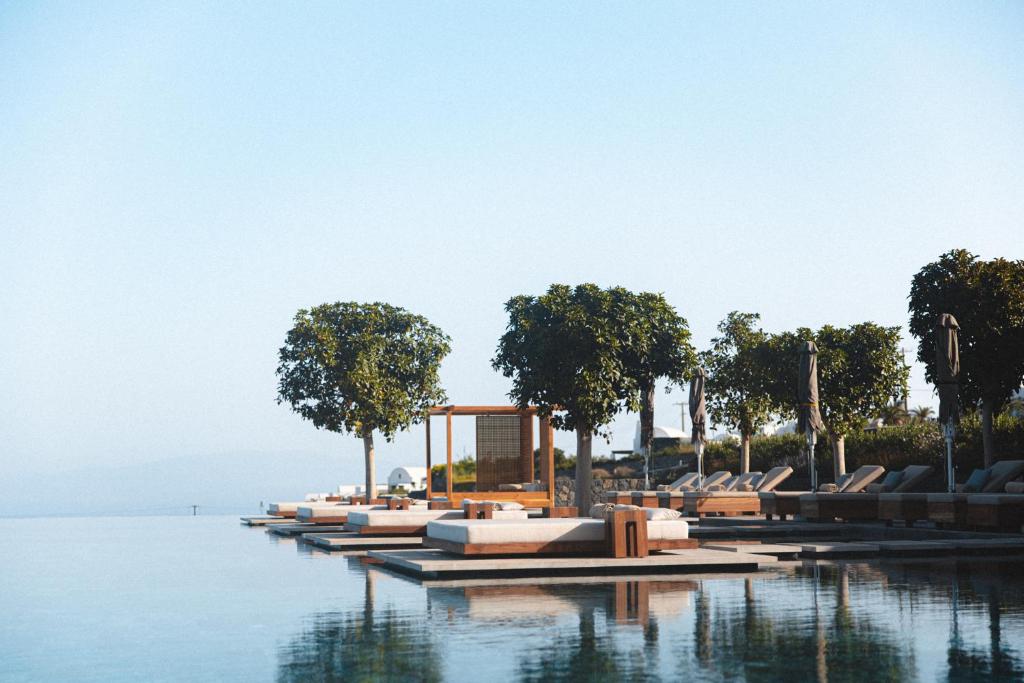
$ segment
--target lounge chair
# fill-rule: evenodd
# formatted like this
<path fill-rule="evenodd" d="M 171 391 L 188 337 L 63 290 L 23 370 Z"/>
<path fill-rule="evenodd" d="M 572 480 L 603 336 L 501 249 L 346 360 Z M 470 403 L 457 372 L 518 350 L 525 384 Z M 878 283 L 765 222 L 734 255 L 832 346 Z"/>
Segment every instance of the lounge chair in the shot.
<path fill-rule="evenodd" d="M 928 520 L 927 501 L 927 493 L 918 491 L 934 472 L 934 467 L 923 465 L 909 465 L 904 470 L 889 473 L 880 484 L 872 484 L 867 487 L 867 495 L 878 495 L 878 519 L 883 520 L 891 526 L 894 521 L 902 521 L 908 526 L 912 526 L 916 521 Z"/>
<path fill-rule="evenodd" d="M 987 469 L 974 471 L 968 481 L 957 486 L 957 493 L 932 493 L 927 495 L 928 519 L 940 526 L 950 526 L 961 527 L 968 524 L 968 503 L 971 496 L 979 494 L 998 494 L 1004 492 L 1007 485 L 1024 474 L 1024 460 L 998 461 Z"/>
<path fill-rule="evenodd" d="M 298 508 L 304 506 L 336 505 L 337 503 L 329 503 L 325 501 L 301 501 L 299 502 L 293 501 L 291 502 L 276 502 L 268 504 L 268 514 L 273 516 L 289 518 L 296 517 Z"/>
<path fill-rule="evenodd" d="M 384 504 L 377 505 L 347 504 L 317 504 L 298 507 L 295 518 L 297 522 L 331 525 L 346 524 L 349 513 L 353 511 L 382 510 L 403 510 L 418 506 L 426 509 L 426 501 L 413 500 L 408 498 L 390 498 L 385 500 Z"/>
<path fill-rule="evenodd" d="M 695 472 L 690 472 L 668 485 L 659 485 L 657 490 L 641 491 L 607 491 L 604 496 L 604 502 L 611 504 L 631 504 L 641 507 L 667 507 L 659 504 L 665 493 L 692 490 L 696 490 L 700 482 L 699 474 Z M 716 473 L 711 477 L 716 477 L 713 483 L 719 483 L 732 475 L 726 471 L 725 473 Z M 708 477 L 705 482 L 712 478 Z"/>
<path fill-rule="evenodd" d="M 428 523 L 432 521 L 465 519 L 467 514 L 465 509 L 451 510 L 418 509 L 424 506 L 417 506 L 417 509 L 403 510 L 373 510 L 349 512 L 345 529 L 362 535 L 383 536 L 423 536 L 426 532 Z M 522 509 L 510 509 L 515 506 L 505 502 L 506 509 L 492 511 L 493 520 L 504 520 L 527 521 L 527 512 Z"/>
<path fill-rule="evenodd" d="M 992 529 L 1003 532 L 1012 533 L 1019 533 L 1024 531 L 1024 494 L 1018 493 L 1005 493 L 1003 494 L 976 494 L 969 496 L 967 507 L 967 525 L 972 528 Z"/>
<path fill-rule="evenodd" d="M 699 484 L 700 476 L 698 472 L 690 472 L 683 475 L 675 481 L 667 485 L 659 485 L 656 490 L 659 491 L 676 491 L 694 488 Z"/>
<path fill-rule="evenodd" d="M 691 484 L 681 487 L 677 490 L 669 491 L 656 491 L 656 505 L 646 505 L 643 507 L 659 507 L 682 511 L 684 506 L 684 497 L 685 493 L 721 484 L 734 476 L 728 471 L 718 471 L 706 477 L 703 482 L 696 480 Z"/>
<path fill-rule="evenodd" d="M 737 477 L 732 489 L 690 492 L 683 493 L 683 509 L 685 514 L 699 517 L 706 514 L 717 513 L 729 516 L 739 514 L 760 514 L 762 510 L 760 493 L 770 493 L 794 472 L 788 465 L 773 468 L 763 475 L 759 473 L 748 473 Z"/>
<path fill-rule="evenodd" d="M 647 519 L 648 515 L 672 512 L 618 505 L 614 510 L 601 513 L 603 518 L 540 519 L 525 521 L 497 520 L 490 521 L 464 520 L 439 520 L 430 522 L 422 545 L 461 555 L 532 555 L 541 554 L 610 556 L 615 557 L 643 557 L 652 551 L 697 548 L 697 541 L 689 538 L 687 523 L 680 519 Z"/>
<path fill-rule="evenodd" d="M 801 514 L 805 519 L 813 521 L 820 520 L 833 521 L 837 518 L 848 520 L 874 520 L 878 518 L 878 500 L 876 494 L 868 494 L 864 492 L 867 486 L 882 476 L 885 470 L 882 466 L 866 465 L 859 468 L 849 477 L 835 484 L 822 486 L 826 490 L 799 496 Z"/>

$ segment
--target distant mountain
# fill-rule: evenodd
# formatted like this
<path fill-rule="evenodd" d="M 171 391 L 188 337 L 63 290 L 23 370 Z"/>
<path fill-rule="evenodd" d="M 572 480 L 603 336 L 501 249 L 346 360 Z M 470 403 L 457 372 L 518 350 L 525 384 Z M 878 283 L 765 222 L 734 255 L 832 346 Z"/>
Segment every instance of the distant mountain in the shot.
<path fill-rule="evenodd" d="M 199 514 L 230 513 L 259 513 L 261 501 L 301 500 L 303 494 L 334 489 L 340 484 L 357 481 L 344 473 L 361 470 L 361 461 L 345 460 L 341 456 L 327 457 L 321 454 L 248 452 L 205 456 L 193 456 L 113 467 L 90 467 L 64 473 L 23 475 L 0 483 L 0 516 L 77 515 L 191 514 L 191 505 L 199 505 Z"/>

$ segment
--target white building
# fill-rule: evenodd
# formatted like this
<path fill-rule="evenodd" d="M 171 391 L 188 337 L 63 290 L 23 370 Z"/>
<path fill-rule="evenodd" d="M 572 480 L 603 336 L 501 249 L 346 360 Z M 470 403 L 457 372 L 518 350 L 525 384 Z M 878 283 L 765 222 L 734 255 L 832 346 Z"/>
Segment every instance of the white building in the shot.
<path fill-rule="evenodd" d="M 680 446 L 688 442 L 689 436 L 681 430 L 676 428 L 668 427 L 655 426 L 653 430 L 652 451 L 656 452 L 661 449 L 668 448 L 675 446 Z M 633 453 L 642 453 L 642 447 L 639 422 L 638 421 L 633 444 Z"/>
<path fill-rule="evenodd" d="M 427 477 L 428 475 L 426 467 L 398 467 L 393 470 L 388 477 L 388 491 L 392 490 L 397 487 L 401 487 L 407 490 L 418 490 L 425 489 L 427 485 Z"/>

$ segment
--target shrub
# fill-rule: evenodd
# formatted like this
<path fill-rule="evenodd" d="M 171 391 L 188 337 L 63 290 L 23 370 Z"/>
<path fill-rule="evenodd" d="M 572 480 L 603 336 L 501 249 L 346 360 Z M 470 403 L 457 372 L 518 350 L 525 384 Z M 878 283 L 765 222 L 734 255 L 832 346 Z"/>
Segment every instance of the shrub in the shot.
<path fill-rule="evenodd" d="M 615 477 L 622 478 L 630 478 L 634 476 L 637 470 L 629 466 L 621 465 L 614 468 L 613 473 Z"/>
<path fill-rule="evenodd" d="M 606 479 L 611 478 L 611 474 L 607 470 L 600 468 L 594 468 L 592 471 L 592 477 L 595 479 Z"/>

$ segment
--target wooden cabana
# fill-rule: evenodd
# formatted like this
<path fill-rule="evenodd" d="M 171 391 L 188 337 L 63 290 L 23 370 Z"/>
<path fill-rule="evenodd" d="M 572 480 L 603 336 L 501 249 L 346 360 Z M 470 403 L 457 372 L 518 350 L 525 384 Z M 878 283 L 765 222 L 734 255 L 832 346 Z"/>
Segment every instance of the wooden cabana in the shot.
<path fill-rule="evenodd" d="M 425 422 L 426 434 L 427 500 L 433 500 L 435 495 L 443 495 L 454 505 L 460 505 L 465 498 L 519 502 L 528 507 L 555 508 L 553 430 L 549 418 L 538 416 L 536 407 L 521 409 L 515 406 L 460 406 L 450 405 L 432 407 Z M 459 416 L 476 417 L 476 442 L 477 478 L 475 491 L 454 491 L 452 448 L 453 440 L 453 418 Z M 432 471 L 431 424 L 434 417 L 444 417 L 446 433 L 446 492 L 433 492 Z M 539 420 L 539 473 L 534 472 L 534 418 Z M 521 484 L 524 490 L 507 490 Z"/>

